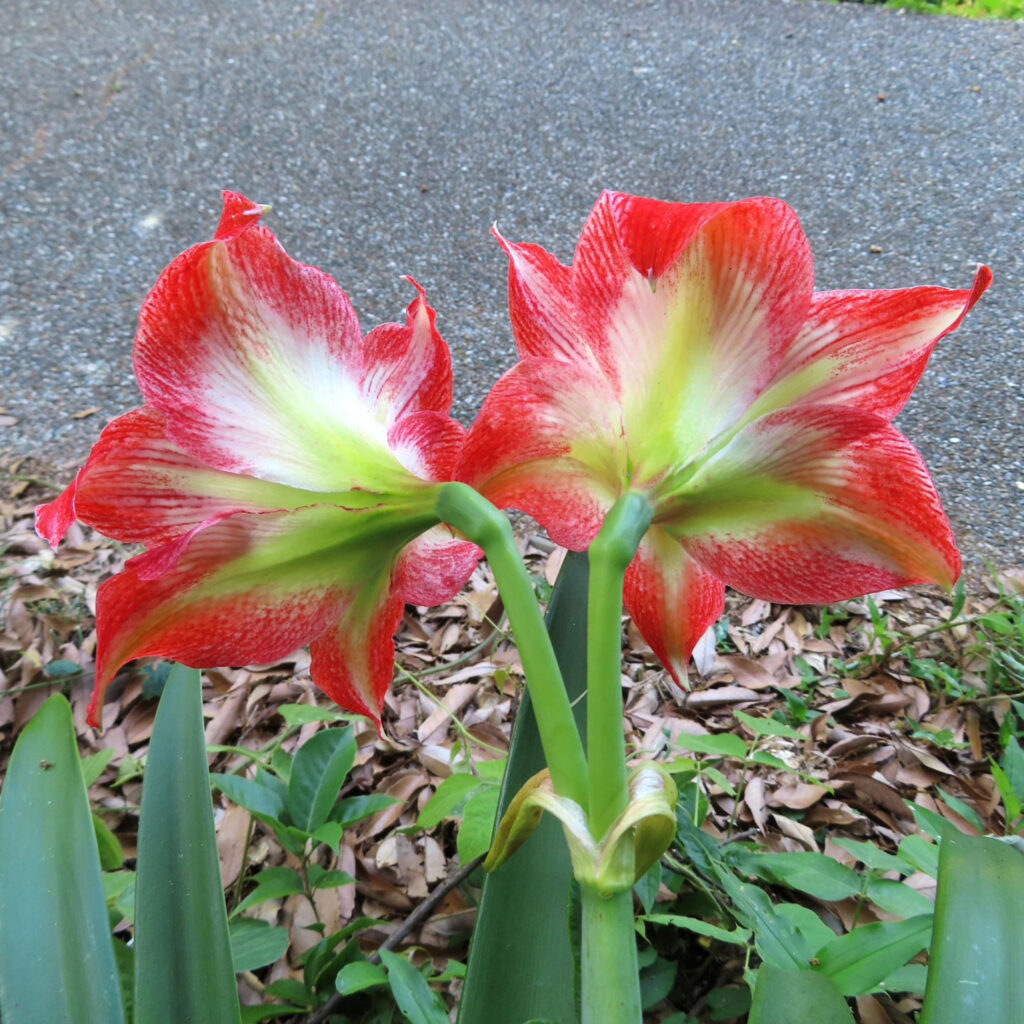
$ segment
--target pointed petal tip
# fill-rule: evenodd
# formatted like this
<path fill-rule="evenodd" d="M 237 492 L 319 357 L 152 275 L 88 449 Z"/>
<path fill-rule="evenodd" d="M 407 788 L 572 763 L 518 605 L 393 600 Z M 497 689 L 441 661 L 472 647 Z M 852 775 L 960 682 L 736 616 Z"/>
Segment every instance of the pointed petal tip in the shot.
<path fill-rule="evenodd" d="M 407 275 L 402 275 L 402 279 L 410 283 L 414 289 L 418 292 L 419 298 L 425 302 L 427 301 L 426 290 L 412 275 L 405 274 Z"/>
<path fill-rule="evenodd" d="M 75 499 L 82 472 L 80 470 L 71 485 L 62 492 L 54 501 L 36 506 L 34 512 L 36 532 L 42 537 L 55 549 L 60 545 L 70 527 L 76 520 Z"/>
<path fill-rule="evenodd" d="M 253 202 L 240 193 L 222 190 L 223 208 L 221 217 L 214 239 L 227 240 L 236 237 L 248 228 L 258 223 L 263 214 L 272 209 L 270 205 Z"/>
<path fill-rule="evenodd" d="M 968 312 L 993 283 L 994 277 L 992 270 L 986 265 L 979 263 L 977 266 L 975 277 L 969 298 L 964 313 Z"/>
<path fill-rule="evenodd" d="M 98 680 L 87 709 L 86 721 L 89 726 L 98 731 L 102 731 L 102 723 L 101 718 L 102 714 L 105 685 L 101 687 Z"/>

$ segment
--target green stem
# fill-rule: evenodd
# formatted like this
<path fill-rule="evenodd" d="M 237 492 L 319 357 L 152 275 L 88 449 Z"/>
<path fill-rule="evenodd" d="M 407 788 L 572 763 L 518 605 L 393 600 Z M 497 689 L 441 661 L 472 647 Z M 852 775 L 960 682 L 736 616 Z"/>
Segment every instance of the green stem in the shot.
<path fill-rule="evenodd" d="M 507 517 L 473 489 L 462 483 L 449 483 L 441 486 L 436 508 L 439 517 L 456 528 L 484 550 L 496 580 L 517 645 L 535 712 L 546 760 L 556 792 L 585 806 L 587 787 L 587 767 L 582 745 L 552 646 L 530 581 L 524 567 Z"/>
<path fill-rule="evenodd" d="M 622 599 L 624 575 L 651 521 L 652 509 L 644 496 L 631 492 L 623 496 L 610 511 L 598 536 L 589 549 L 590 575 L 588 606 L 588 748 L 590 752 L 588 809 L 591 833 L 599 839 L 625 809 L 628 802 L 627 772 L 621 682 L 622 643 L 621 634 Z"/>
<path fill-rule="evenodd" d="M 582 1024 L 640 1024 L 642 1016 L 635 934 L 632 891 L 627 890 L 606 898 L 587 886 L 581 886 L 581 899 L 583 916 L 581 962 Z"/>
<path fill-rule="evenodd" d="M 621 683 L 621 624 L 624 575 L 652 519 L 652 509 L 644 496 L 629 492 L 615 504 L 589 551 L 590 571 L 587 630 L 589 790 L 588 814 L 591 833 L 599 839 L 626 808 L 629 801 Z M 642 1017 L 631 889 L 608 896 L 584 884 L 581 888 L 582 908 L 582 1024 L 640 1024 Z"/>

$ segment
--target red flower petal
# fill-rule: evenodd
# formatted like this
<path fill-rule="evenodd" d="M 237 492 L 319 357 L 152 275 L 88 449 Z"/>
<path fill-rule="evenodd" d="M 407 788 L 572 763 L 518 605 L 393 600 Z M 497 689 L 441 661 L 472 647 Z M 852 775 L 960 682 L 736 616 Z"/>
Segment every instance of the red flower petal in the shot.
<path fill-rule="evenodd" d="M 233 238 L 259 222 L 261 216 L 271 208 L 267 205 L 255 203 L 239 193 L 228 191 L 222 191 L 223 206 L 222 215 L 215 236 L 219 241 Z"/>
<path fill-rule="evenodd" d="M 37 505 L 34 511 L 36 531 L 55 548 L 59 546 L 71 525 L 77 520 L 76 505 L 76 497 L 81 474 L 81 470 L 72 483 L 53 502 Z"/>
<path fill-rule="evenodd" d="M 724 608 L 724 585 L 689 556 L 682 546 L 664 530 L 654 527 L 648 532 L 626 574 L 624 593 L 625 605 L 635 624 L 677 684 L 686 689 L 687 665 L 694 647 L 704 633 L 720 616 Z"/>
<path fill-rule="evenodd" d="M 77 518 L 116 540 L 156 545 L 180 536 L 202 523 L 234 512 L 292 509 L 323 499 L 308 492 L 209 468 L 183 451 L 166 437 L 165 417 L 160 412 L 143 406 L 116 419 L 106 426 L 74 484 L 56 501 L 37 510 L 37 528 L 56 547 L 70 523 Z"/>
<path fill-rule="evenodd" d="M 805 326 L 785 356 L 774 381 L 757 405 L 763 413 L 784 404 L 849 404 L 892 420 L 907 402 L 939 340 L 955 330 L 991 283 L 992 275 L 988 267 L 979 268 L 972 289 L 958 291 L 930 286 L 893 291 L 842 291 L 815 293 Z"/>
<path fill-rule="evenodd" d="M 570 270 L 540 246 L 509 243 L 495 229 L 494 233 L 509 257 L 509 299 L 510 315 L 521 358 L 551 358 L 569 362 L 593 363 L 588 342 L 580 331 L 573 284 Z"/>
<path fill-rule="evenodd" d="M 197 667 L 271 662 L 313 640 L 352 606 L 390 591 L 393 568 L 405 544 L 424 528 L 423 517 L 412 517 L 404 510 L 373 508 L 357 511 L 321 504 L 292 511 L 234 515 L 204 523 L 191 532 L 129 561 L 124 571 L 101 586 L 97 601 L 98 647 L 97 670 L 92 715 L 96 720 L 103 692 L 121 665 L 133 658 L 160 655 Z"/>
<path fill-rule="evenodd" d="M 365 347 L 351 303 L 336 282 L 323 272 L 290 259 L 268 230 L 254 225 L 235 235 L 190 249 L 168 267 L 143 305 L 135 351 L 135 369 L 148 404 L 165 414 L 169 439 L 208 466 L 325 493 L 356 488 L 384 491 L 404 489 L 410 477 L 387 446 L 387 431 L 405 412 L 425 408 L 437 411 L 450 398 L 451 378 L 447 352 L 433 325 L 433 314 L 421 296 L 411 304 L 409 325 L 381 330 Z"/>
<path fill-rule="evenodd" d="M 453 480 L 453 475 L 466 438 L 466 430 L 461 424 L 441 412 L 423 411 L 407 415 L 397 422 L 388 433 L 388 444 L 398 461 L 412 474 L 424 480 L 441 482 Z"/>
<path fill-rule="evenodd" d="M 450 528 L 442 525 L 428 531 L 410 543 L 404 550 L 395 572 L 395 588 L 407 603 L 428 607 L 441 604 L 453 597 L 467 583 L 483 553 L 476 545 L 456 538 Z"/>
<path fill-rule="evenodd" d="M 451 358 L 448 347 L 436 329 L 436 313 L 426 300 L 425 290 L 411 277 L 406 277 L 419 294 L 407 308 L 407 324 L 385 324 L 374 329 L 366 336 L 363 353 L 362 393 L 381 421 L 390 426 L 409 414 L 428 411 L 447 415 L 451 408 L 453 393 Z"/>
<path fill-rule="evenodd" d="M 894 426 L 874 414 L 837 406 L 804 406 L 778 412 L 751 425 L 703 468 L 658 512 L 662 521 L 702 565 L 734 588 L 760 598 L 783 603 L 827 603 L 908 583 L 937 582 L 949 587 L 960 573 L 960 558 L 937 492 L 918 452 Z"/>
<path fill-rule="evenodd" d="M 385 588 L 360 595 L 345 611 L 338 621 L 311 643 L 311 672 L 314 682 L 333 700 L 345 710 L 371 718 L 380 726 L 380 712 L 394 672 L 394 635 L 402 616 L 404 605 L 400 597 Z"/>
<path fill-rule="evenodd" d="M 468 436 L 456 476 L 473 486 L 501 508 L 516 507 L 539 519 L 557 543 L 582 551 L 599 531 L 605 513 L 620 493 L 627 471 L 621 427 L 616 421 L 617 401 L 602 377 L 597 373 L 553 359 L 533 359 L 515 366 L 495 384 Z"/>
<path fill-rule="evenodd" d="M 814 283 L 809 247 L 793 210 L 777 199 L 752 199 L 730 204 L 669 204 L 606 192 L 585 225 L 573 264 L 578 316 L 591 345 L 612 381 L 620 381 L 626 406 L 637 405 L 642 422 L 653 409 L 645 397 L 653 385 L 664 388 L 670 383 L 680 404 L 698 397 L 703 408 L 743 408 L 773 375 L 784 351 L 802 324 Z M 669 415 L 669 409 L 654 409 L 661 415 Z"/>

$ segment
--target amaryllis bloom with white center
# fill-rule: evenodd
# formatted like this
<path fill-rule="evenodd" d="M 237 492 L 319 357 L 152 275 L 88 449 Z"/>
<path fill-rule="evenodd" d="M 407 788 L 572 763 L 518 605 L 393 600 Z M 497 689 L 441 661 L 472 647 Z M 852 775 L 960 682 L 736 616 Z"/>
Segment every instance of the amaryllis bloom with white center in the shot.
<path fill-rule="evenodd" d="M 56 501 L 37 509 L 37 528 L 55 547 L 76 518 L 117 540 L 142 543 L 148 549 L 100 587 L 97 599 L 98 653 L 90 720 L 98 726 L 104 690 L 122 665 L 135 657 L 160 655 L 197 667 L 271 662 L 309 643 L 314 681 L 342 707 L 377 719 L 393 670 L 393 637 L 405 602 L 430 606 L 450 598 L 467 581 L 481 552 L 440 525 L 434 507 L 441 483 L 451 479 L 465 430 L 451 418 L 452 362 L 422 288 L 408 309 L 407 323 L 380 326 L 364 338 L 348 297 L 329 275 L 291 259 L 259 220 L 266 208 L 227 192 L 215 240 L 187 250 L 165 270 L 142 307 L 133 363 L 146 404 L 109 424 L 73 484 Z"/>
<path fill-rule="evenodd" d="M 537 246 L 502 242 L 510 259 L 510 310 L 521 360 L 490 392 L 463 452 L 458 475 L 502 507 L 518 507 L 540 520 L 555 541 L 578 551 L 590 545 L 611 505 L 628 490 L 641 493 L 653 507 L 653 522 L 626 576 L 625 603 L 644 636 L 679 683 L 695 643 L 723 611 L 725 583 L 756 597 L 783 603 L 826 603 L 913 582 L 935 581 L 949 587 L 960 573 L 960 556 L 934 486 L 919 454 L 891 422 L 907 401 L 937 341 L 955 328 L 992 280 L 988 268 L 980 268 L 970 291 L 927 287 L 902 290 L 814 292 L 810 248 L 794 212 L 780 200 L 761 198 L 731 203 L 686 206 L 605 192 L 587 221 L 570 267 Z"/>

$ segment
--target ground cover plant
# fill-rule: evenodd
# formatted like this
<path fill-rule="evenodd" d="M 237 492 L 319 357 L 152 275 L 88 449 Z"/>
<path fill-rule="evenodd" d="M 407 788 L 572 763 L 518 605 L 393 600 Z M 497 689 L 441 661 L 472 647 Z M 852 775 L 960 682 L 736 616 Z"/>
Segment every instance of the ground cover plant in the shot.
<path fill-rule="evenodd" d="M 1024 729 L 1024 575 L 1011 571 L 975 579 L 974 592 L 951 597 L 935 591 L 899 591 L 874 599 L 818 609 L 790 609 L 734 596 L 690 699 L 682 704 L 667 688 L 655 658 L 626 620 L 626 721 L 630 746 L 672 758 L 684 800 L 708 833 L 747 853 L 825 854 L 832 866 L 774 866 L 747 877 L 807 927 L 847 930 L 910 916 L 931 902 L 936 868 L 932 836 L 913 814 L 931 811 L 970 835 L 1023 833 Z M 499 772 L 519 694 L 519 666 L 504 628 L 493 582 L 483 568 L 451 604 L 405 618 L 398 637 L 398 681 L 385 706 L 386 740 L 364 722 L 351 723 L 358 749 L 337 807 L 371 814 L 345 826 L 338 843 L 311 845 L 304 863 L 283 844 L 279 821 L 215 791 L 218 851 L 231 920 L 249 919 L 267 945 L 237 975 L 244 1002 L 265 1012 L 268 1004 L 325 1004 L 346 965 L 329 964 L 320 986 L 308 982 L 301 958 L 320 941 L 316 918 L 333 935 L 349 927 L 366 957 L 396 933 L 449 1007 L 456 1003 L 481 881 L 479 866 L 405 929 L 410 918 L 481 853 L 490 837 Z M 160 662 L 132 671 L 111 699 L 113 722 L 100 737 L 85 724 L 96 628 L 90 611 L 99 581 L 126 558 L 124 549 L 78 527 L 70 547 L 55 555 L 32 531 L 31 510 L 46 493 L 27 466 L 14 464 L 3 514 L 4 771 L 13 739 L 52 692 L 67 692 L 71 701 L 93 809 L 107 831 L 104 877 L 114 931 L 122 942 L 130 935 L 141 784 L 156 707 Z M 731 904 L 717 877 L 688 868 L 672 849 L 637 889 L 649 1021 L 660 1021 L 689 1009 L 693 1021 L 744 1020 L 749 1001 L 741 973 L 751 935 L 719 914 Z M 203 705 L 214 776 L 251 776 L 256 761 L 273 767 L 344 717 L 315 694 L 304 658 L 270 666 L 206 673 Z M 916 954 L 894 983 L 855 1001 L 868 1021 L 912 1019 L 923 992 L 924 959 Z M 355 959 L 340 984 L 353 989 L 341 1005 L 353 1021 L 371 1020 L 392 1002 L 384 977 Z M 562 553 L 524 523 L 519 538 L 539 590 L 549 594 Z M 310 867 L 323 885 L 307 895 Z M 282 1018 L 309 1021 L 311 1009 Z"/>
<path fill-rule="evenodd" d="M 405 321 L 362 334 L 347 297 L 325 273 L 293 262 L 259 221 L 267 209 L 229 192 L 215 237 L 175 259 L 143 306 L 134 362 L 146 404 L 112 422 L 70 487 L 35 509 L 37 540 L 13 516 L 7 616 L 13 749 L 0 814 L 0 999 L 7 1017 L 162 1020 L 445 1020 L 456 997 L 462 1022 L 750 1020 L 848 1020 L 897 1019 L 920 1004 L 922 1022 L 944 1024 L 976 1011 L 1001 1020 L 1019 998 L 1020 892 L 1022 604 L 1013 572 L 992 578 L 992 596 L 908 596 L 905 584 L 956 581 L 961 557 L 921 457 L 893 425 L 940 337 L 955 329 L 992 280 L 980 267 L 972 289 L 814 293 L 809 248 L 793 212 L 775 199 L 688 206 L 607 193 L 599 199 L 568 268 L 538 247 L 500 241 L 510 259 L 510 305 L 521 361 L 496 384 L 469 434 L 451 419 L 451 360 L 420 286 Z M 169 660 L 211 666 L 206 685 L 224 694 L 204 728 L 201 675 Z M 108 745 L 80 763 L 74 736 L 103 726 Z M 119 572 L 89 590 L 90 549 Z M 534 514 L 546 532 L 508 526 L 508 506 Z M 79 520 L 145 552 L 94 542 Z M 476 918 L 468 965 L 450 954 Z M 88 672 L 93 687 L 83 711 L 73 684 Z M 757 598 L 726 602 L 726 582 Z M 84 971 L 80 948 L 95 949 L 95 970 Z M 924 616 L 900 627 L 903 603 Z M 623 664 L 623 600 L 631 618 Z M 309 678 L 336 706 L 318 704 Z"/>
<path fill-rule="evenodd" d="M 968 18 L 989 18 L 1011 20 L 1024 19 L 1024 2 L 1020 0 L 839 0 L 839 2 L 854 2 L 876 4 L 895 9 L 899 9 L 922 13 L 942 14 Z"/>

